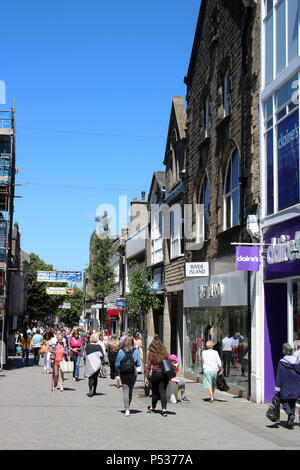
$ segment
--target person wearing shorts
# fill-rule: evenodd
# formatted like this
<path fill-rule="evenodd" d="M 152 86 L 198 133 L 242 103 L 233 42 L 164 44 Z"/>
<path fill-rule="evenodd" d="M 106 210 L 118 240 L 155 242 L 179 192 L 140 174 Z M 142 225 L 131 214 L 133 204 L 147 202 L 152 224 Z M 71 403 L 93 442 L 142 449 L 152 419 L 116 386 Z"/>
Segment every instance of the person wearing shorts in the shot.
<path fill-rule="evenodd" d="M 213 349 L 214 345 L 212 341 L 206 341 L 206 350 L 202 352 L 203 370 L 203 388 L 208 389 L 210 397 L 210 403 L 214 403 L 214 392 L 216 387 L 217 381 L 217 377 L 218 373 L 223 375 L 221 359 L 217 351 Z"/>

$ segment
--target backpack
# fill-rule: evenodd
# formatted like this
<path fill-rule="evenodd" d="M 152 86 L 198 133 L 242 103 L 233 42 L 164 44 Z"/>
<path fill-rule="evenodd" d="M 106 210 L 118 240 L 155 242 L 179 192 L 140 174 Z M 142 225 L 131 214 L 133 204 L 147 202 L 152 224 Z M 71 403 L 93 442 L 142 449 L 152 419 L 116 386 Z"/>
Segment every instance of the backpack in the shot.
<path fill-rule="evenodd" d="M 124 356 L 120 363 L 120 374 L 124 374 L 124 375 L 128 374 L 132 374 L 134 373 L 134 369 L 135 363 L 133 357 L 132 357 L 134 350 L 130 351 L 126 351 Z"/>

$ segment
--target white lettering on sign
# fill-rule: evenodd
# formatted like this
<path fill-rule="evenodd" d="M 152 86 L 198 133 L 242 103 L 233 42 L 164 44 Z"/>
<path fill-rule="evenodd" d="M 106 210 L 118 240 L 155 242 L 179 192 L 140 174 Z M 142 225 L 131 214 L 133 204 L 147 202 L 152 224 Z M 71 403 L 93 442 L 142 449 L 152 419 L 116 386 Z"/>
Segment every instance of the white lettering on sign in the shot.
<path fill-rule="evenodd" d="M 244 262 L 259 262 L 259 258 L 256 256 L 251 257 L 247 255 L 248 256 L 240 256 L 236 259 L 239 261 Z"/>
<path fill-rule="evenodd" d="M 207 262 L 202 262 L 193 263 L 190 262 L 186 263 L 186 276 L 189 277 L 196 277 L 198 276 L 205 277 L 209 276 L 209 263 Z"/>
<path fill-rule="evenodd" d="M 221 297 L 222 293 L 222 284 L 218 283 L 218 284 L 207 285 L 203 285 L 199 287 L 199 295 L 201 299 L 214 298 L 216 298 Z"/>
<path fill-rule="evenodd" d="M 268 264 L 275 264 L 289 261 L 293 261 L 300 258 L 300 231 L 296 231 L 294 239 L 291 240 L 289 236 L 285 235 L 281 235 L 278 239 L 274 237 L 271 240 L 271 244 L 267 250 L 267 260 Z"/>
<path fill-rule="evenodd" d="M 290 131 L 288 130 L 287 129 L 285 134 L 281 133 L 279 138 L 278 141 L 278 148 L 279 150 L 289 144 L 293 144 L 295 139 L 297 140 L 298 138 L 298 126 L 296 122 L 294 126 L 294 128 Z"/>

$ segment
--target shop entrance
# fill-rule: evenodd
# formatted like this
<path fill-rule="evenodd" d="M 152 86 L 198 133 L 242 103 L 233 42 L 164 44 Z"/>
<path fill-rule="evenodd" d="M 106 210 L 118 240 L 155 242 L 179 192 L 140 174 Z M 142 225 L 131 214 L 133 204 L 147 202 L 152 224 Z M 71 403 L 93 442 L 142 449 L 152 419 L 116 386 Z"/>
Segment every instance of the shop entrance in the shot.
<path fill-rule="evenodd" d="M 282 344 L 288 341 L 287 320 L 287 283 L 265 283 L 265 401 L 267 402 L 271 401 L 274 394 L 275 380 L 278 363 L 282 356 Z"/>

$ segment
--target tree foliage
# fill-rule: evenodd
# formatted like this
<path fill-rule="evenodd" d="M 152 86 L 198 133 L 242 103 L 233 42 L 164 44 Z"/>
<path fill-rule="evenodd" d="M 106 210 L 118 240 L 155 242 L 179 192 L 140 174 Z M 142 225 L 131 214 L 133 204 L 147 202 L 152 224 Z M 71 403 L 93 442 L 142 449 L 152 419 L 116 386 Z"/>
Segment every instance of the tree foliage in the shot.
<path fill-rule="evenodd" d="M 103 303 L 106 297 L 115 290 L 115 277 L 114 272 L 110 265 L 110 261 L 113 255 L 113 241 L 110 237 L 107 214 L 106 211 L 101 218 L 94 219 L 99 222 L 98 228 L 94 234 L 92 246 L 90 263 L 87 271 L 93 294 L 92 296 L 94 301 Z"/>
<path fill-rule="evenodd" d="M 83 291 L 79 288 L 74 285 L 73 290 L 74 288 L 74 294 L 67 297 L 69 298 L 64 300 L 72 305 L 70 309 L 59 309 L 57 317 L 58 316 L 60 323 L 64 323 L 66 326 L 70 327 L 78 325 L 80 317 L 82 313 L 83 305 Z"/>
<path fill-rule="evenodd" d="M 149 271 L 135 262 L 131 264 L 132 272 L 129 278 L 129 293 L 125 295 L 126 302 L 127 306 L 127 312 L 129 317 L 141 317 L 146 314 L 152 309 L 156 309 L 160 307 L 160 302 L 155 291 L 151 289 L 151 283 L 149 280 Z"/>
<path fill-rule="evenodd" d="M 67 283 L 55 283 L 37 282 L 37 271 L 53 271 L 53 265 L 47 264 L 35 254 L 31 252 L 30 257 L 30 262 L 28 278 L 28 288 L 27 309 L 27 313 L 29 316 L 31 321 L 39 320 L 44 321 L 46 316 L 51 315 L 57 315 L 59 305 L 65 300 L 65 296 L 49 295 L 46 292 L 46 286 L 58 286 L 60 287 L 67 286 Z"/>

